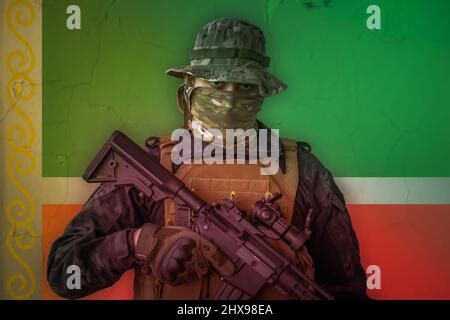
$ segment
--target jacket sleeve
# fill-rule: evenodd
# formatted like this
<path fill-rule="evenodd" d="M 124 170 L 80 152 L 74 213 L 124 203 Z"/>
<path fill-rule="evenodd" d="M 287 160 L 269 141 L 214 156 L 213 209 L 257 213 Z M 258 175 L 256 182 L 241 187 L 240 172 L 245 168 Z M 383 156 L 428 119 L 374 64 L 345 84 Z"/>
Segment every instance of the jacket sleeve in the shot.
<path fill-rule="evenodd" d="M 293 218 L 293 223 L 301 228 L 305 225 L 306 212 L 312 207 L 312 234 L 307 247 L 315 263 L 316 280 L 337 299 L 366 299 L 366 275 L 360 261 L 359 246 L 345 202 L 344 197 L 335 182 L 331 174 L 309 150 L 299 147 L 299 168 L 300 177 L 296 200 L 296 211 Z"/>
<path fill-rule="evenodd" d="M 78 214 L 68 225 L 63 235 L 54 242 L 49 255 L 47 269 L 47 276 L 50 287 L 59 295 L 66 298 L 79 298 L 114 284 L 124 272 L 136 265 L 137 261 L 134 255 L 134 249 L 130 231 L 141 226 L 146 222 L 161 223 L 157 218 L 161 204 L 139 195 L 138 191 L 130 186 L 124 186 L 116 187 L 110 184 L 104 184 L 97 189 Z M 81 285 L 79 289 L 69 289 L 67 285 L 68 278 L 71 274 L 66 272 L 71 265 L 79 266 Z"/>

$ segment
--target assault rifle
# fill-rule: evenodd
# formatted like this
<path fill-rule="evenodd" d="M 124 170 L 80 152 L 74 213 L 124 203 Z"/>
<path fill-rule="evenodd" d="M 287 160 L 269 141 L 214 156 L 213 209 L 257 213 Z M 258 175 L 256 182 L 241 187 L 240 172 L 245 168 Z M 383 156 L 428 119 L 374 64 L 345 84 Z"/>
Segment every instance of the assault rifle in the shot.
<path fill-rule="evenodd" d="M 281 292 L 295 299 L 310 300 L 332 299 L 333 298 L 316 283 L 299 270 L 295 263 L 273 248 L 263 239 L 264 235 L 276 236 L 284 241 L 295 251 L 300 250 L 309 234 L 287 223 L 276 206 L 272 205 L 281 195 L 277 193 L 269 199 L 262 199 L 254 204 L 252 210 L 253 223 L 244 218 L 244 212 L 237 207 L 235 202 L 229 199 L 225 199 L 219 203 L 208 204 L 194 193 L 180 180 L 160 164 L 159 160 L 150 155 L 120 131 L 115 131 L 85 171 L 83 178 L 88 182 L 113 182 L 119 185 L 131 185 L 156 201 L 160 201 L 168 197 L 190 209 L 190 228 L 216 245 L 235 264 L 235 271 L 233 275 L 223 277 L 223 284 L 215 298 L 219 300 L 229 300 L 252 299 L 265 285 L 272 285 Z"/>

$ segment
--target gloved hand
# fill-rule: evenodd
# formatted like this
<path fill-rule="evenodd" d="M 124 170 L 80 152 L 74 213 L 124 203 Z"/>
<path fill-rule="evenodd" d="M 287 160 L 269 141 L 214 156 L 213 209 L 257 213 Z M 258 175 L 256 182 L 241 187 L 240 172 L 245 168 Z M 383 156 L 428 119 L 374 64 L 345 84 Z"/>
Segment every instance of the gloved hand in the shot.
<path fill-rule="evenodd" d="M 184 227 L 157 227 L 154 225 L 145 224 L 143 228 L 136 245 L 136 255 L 141 259 L 145 258 L 146 262 L 151 269 L 155 277 L 164 282 L 174 285 L 184 283 L 204 276 L 214 269 L 222 276 L 231 275 L 235 269 L 233 263 L 212 243 L 198 234 Z"/>

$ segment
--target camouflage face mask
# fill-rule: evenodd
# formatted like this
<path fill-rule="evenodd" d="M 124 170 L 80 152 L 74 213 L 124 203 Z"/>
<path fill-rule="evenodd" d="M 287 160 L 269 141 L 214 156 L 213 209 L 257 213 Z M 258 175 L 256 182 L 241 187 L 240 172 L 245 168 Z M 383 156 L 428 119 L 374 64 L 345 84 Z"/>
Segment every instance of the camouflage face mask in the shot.
<path fill-rule="evenodd" d="M 195 87 L 188 95 L 191 122 L 201 123 L 202 128 L 194 127 L 190 127 L 195 131 L 200 131 L 201 135 L 205 135 L 205 130 L 214 129 L 218 129 L 223 136 L 218 138 L 224 138 L 226 133 L 226 129 L 241 129 L 245 131 L 252 128 L 257 129 L 256 115 L 260 111 L 263 100 L 263 97 L 256 95 L 249 96 L 248 94 L 239 92 L 221 90 L 213 88 L 201 87 Z"/>

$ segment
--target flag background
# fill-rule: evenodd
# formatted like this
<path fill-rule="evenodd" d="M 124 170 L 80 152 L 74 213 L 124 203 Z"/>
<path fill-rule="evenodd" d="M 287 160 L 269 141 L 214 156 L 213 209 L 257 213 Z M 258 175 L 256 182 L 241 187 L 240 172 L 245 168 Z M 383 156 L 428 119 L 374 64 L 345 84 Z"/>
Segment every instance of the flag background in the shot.
<path fill-rule="evenodd" d="M 82 14 L 82 31 L 72 31 L 65 28 L 67 0 L 44 2 L 43 19 L 43 172 L 44 176 L 80 176 L 92 155 L 115 128 L 120 128 L 139 141 L 152 134 L 167 134 L 182 123 L 182 116 L 176 108 L 176 89 L 180 81 L 164 74 L 169 67 L 186 64 L 197 32 L 205 24 L 214 18 L 236 16 L 256 24 L 264 30 L 271 62 L 270 70 L 290 86 L 282 94 L 266 99 L 260 117 L 269 126 L 280 129 L 282 135 L 311 143 L 314 151 L 336 176 L 351 177 L 449 177 L 450 115 L 448 111 L 450 64 L 450 22 L 447 14 L 450 4 L 444 0 L 433 1 L 433 5 L 425 1 L 376 1 L 381 8 L 382 30 L 368 30 L 366 26 L 366 9 L 372 1 L 235 1 L 180 1 L 108 1 L 90 0 L 78 1 Z"/>
<path fill-rule="evenodd" d="M 2 96 L 1 158 L 2 176 L 1 202 L 4 213 L 0 219 L 0 274 L 0 298 L 56 298 L 46 284 L 46 258 L 51 244 L 93 190 L 93 186 L 84 184 L 80 177 L 87 164 L 113 130 L 120 129 L 142 143 L 147 136 L 168 134 L 182 123 L 182 116 L 176 108 L 175 92 L 180 80 L 164 75 L 166 68 L 186 63 L 198 29 L 214 18 L 232 16 L 246 19 L 260 26 L 266 34 L 268 52 L 272 60 L 270 70 L 290 86 L 286 91 L 265 101 L 260 119 L 271 127 L 279 128 L 282 136 L 310 142 L 314 152 L 334 175 L 345 196 L 360 243 L 363 266 L 380 265 L 382 273 L 382 290 L 369 290 L 370 297 L 389 299 L 450 299 L 450 125 L 450 33 L 449 2 L 444 0 L 378 1 L 289 1 L 285 0 L 249 1 L 118 1 L 78 0 L 82 17 L 82 30 L 69 31 L 66 27 L 66 8 L 74 2 L 66 0 L 52 1 L 4 0 L 0 5 L 2 17 L 1 86 L 6 94 Z M 88 298 L 132 298 L 132 273 L 128 272 L 114 287 L 99 292 Z M 372 3 L 381 7 L 381 30 L 368 30 L 366 9 Z M 24 52 L 24 63 L 13 53 L 18 50 Z M 19 87 L 31 96 L 12 94 Z M 16 127 L 24 126 L 24 138 Z"/>

